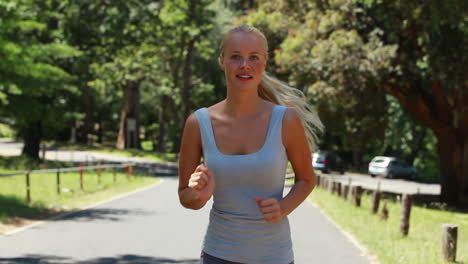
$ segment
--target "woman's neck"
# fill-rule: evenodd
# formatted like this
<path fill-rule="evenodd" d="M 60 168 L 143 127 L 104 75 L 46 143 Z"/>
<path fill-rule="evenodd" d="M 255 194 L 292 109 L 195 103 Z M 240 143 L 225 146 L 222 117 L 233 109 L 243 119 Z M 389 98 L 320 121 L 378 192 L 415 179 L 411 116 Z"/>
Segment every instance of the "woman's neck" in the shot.
<path fill-rule="evenodd" d="M 249 94 L 238 94 L 236 95 L 228 95 L 225 101 L 225 107 L 224 109 L 225 113 L 234 118 L 240 118 L 250 116 L 257 113 L 261 112 L 262 108 L 265 106 L 266 102 L 256 94 L 255 95 Z"/>

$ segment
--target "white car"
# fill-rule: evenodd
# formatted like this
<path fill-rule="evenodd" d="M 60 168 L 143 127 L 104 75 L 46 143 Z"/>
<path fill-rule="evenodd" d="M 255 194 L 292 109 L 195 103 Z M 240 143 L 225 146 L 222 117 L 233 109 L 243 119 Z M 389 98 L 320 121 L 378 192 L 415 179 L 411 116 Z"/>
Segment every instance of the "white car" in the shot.
<path fill-rule="evenodd" d="M 375 156 L 369 164 L 368 171 L 371 176 L 374 177 L 378 175 L 388 178 L 396 178 L 398 177 L 410 179 L 415 179 L 417 175 L 417 170 L 413 166 L 407 165 L 404 161 L 394 157 L 380 156 Z"/>

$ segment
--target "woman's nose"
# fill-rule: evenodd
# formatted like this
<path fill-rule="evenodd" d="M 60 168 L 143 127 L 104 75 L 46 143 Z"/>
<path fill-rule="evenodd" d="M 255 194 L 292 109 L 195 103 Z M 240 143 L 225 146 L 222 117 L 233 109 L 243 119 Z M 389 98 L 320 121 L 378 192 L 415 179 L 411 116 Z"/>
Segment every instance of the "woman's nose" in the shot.
<path fill-rule="evenodd" d="M 242 68 L 251 67 L 251 66 L 248 61 L 247 59 L 242 58 L 240 62 L 240 67 Z"/>

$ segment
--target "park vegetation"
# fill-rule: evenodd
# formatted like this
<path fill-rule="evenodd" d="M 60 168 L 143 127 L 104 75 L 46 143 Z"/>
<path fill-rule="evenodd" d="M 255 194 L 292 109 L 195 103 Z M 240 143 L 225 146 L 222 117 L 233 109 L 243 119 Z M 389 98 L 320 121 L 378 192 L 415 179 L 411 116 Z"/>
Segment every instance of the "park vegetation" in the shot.
<path fill-rule="evenodd" d="M 216 61 L 223 32 L 232 25 L 246 23 L 256 26 L 266 33 L 270 45 L 268 71 L 304 92 L 313 109 L 317 111 L 326 128 L 319 143 L 320 149 L 338 151 L 349 164 L 351 170 L 366 172 L 368 160 L 377 155 L 389 155 L 401 157 L 418 168 L 420 181 L 441 181 L 442 201 L 454 206 L 468 203 L 468 81 L 466 71 L 468 52 L 468 2 L 463 0 L 393 1 L 361 0 L 248 1 L 244 0 L 143 0 L 127 1 L 85 0 L 0 0 L 0 115 L 1 131 L 25 142 L 23 154 L 38 159 L 40 144 L 45 141 L 63 142 L 70 141 L 85 145 L 110 143 L 120 149 L 141 148 L 141 141 L 151 142 L 151 152 L 178 153 L 183 123 L 188 115 L 199 107 L 207 106 L 223 98 L 225 94 L 223 75 Z"/>

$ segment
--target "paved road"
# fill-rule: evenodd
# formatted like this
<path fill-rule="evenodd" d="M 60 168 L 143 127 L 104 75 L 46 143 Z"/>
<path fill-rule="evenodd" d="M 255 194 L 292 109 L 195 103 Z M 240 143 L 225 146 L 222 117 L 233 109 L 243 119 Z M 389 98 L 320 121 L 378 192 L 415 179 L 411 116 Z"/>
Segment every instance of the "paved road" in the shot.
<path fill-rule="evenodd" d="M 321 174 L 322 176 L 332 178 L 337 181 L 348 184 L 350 181 L 352 185 L 359 185 L 366 189 L 375 190 L 379 187 L 381 191 L 395 193 L 419 194 L 432 195 L 440 195 L 441 188 L 440 184 L 432 184 L 422 183 L 401 179 L 397 179 L 373 178 L 368 175 L 359 174 L 353 173 L 345 173 L 344 175 L 336 174 Z"/>
<path fill-rule="evenodd" d="M 127 162 L 148 163 L 152 163 L 156 162 L 152 159 L 148 159 L 139 157 L 126 157 L 103 153 L 94 152 L 90 151 L 66 150 L 61 150 L 48 148 L 45 152 L 45 158 L 48 160 L 71 161 L 72 162 L 93 163 L 102 160 L 114 162 Z M 9 156 L 15 156 L 20 155 L 23 147 L 23 143 L 11 141 L 10 139 L 0 138 L 0 155 Z M 41 150 L 40 154 L 41 158 L 43 154 Z"/>
<path fill-rule="evenodd" d="M 177 177 L 165 177 L 160 185 L 154 186 L 128 196 L 105 203 L 93 208 L 68 215 L 7 236 L 0 236 L 0 263 L 5 264 L 34 263 L 89 263 L 93 264 L 116 263 L 137 263 L 141 264 L 160 263 L 183 263 L 192 264 L 197 263 L 203 237 L 207 224 L 210 203 L 199 211 L 184 209 L 179 205 L 176 192 Z M 348 238 L 314 206 L 306 201 L 289 216 L 297 264 L 366 264 L 371 263 Z"/>

